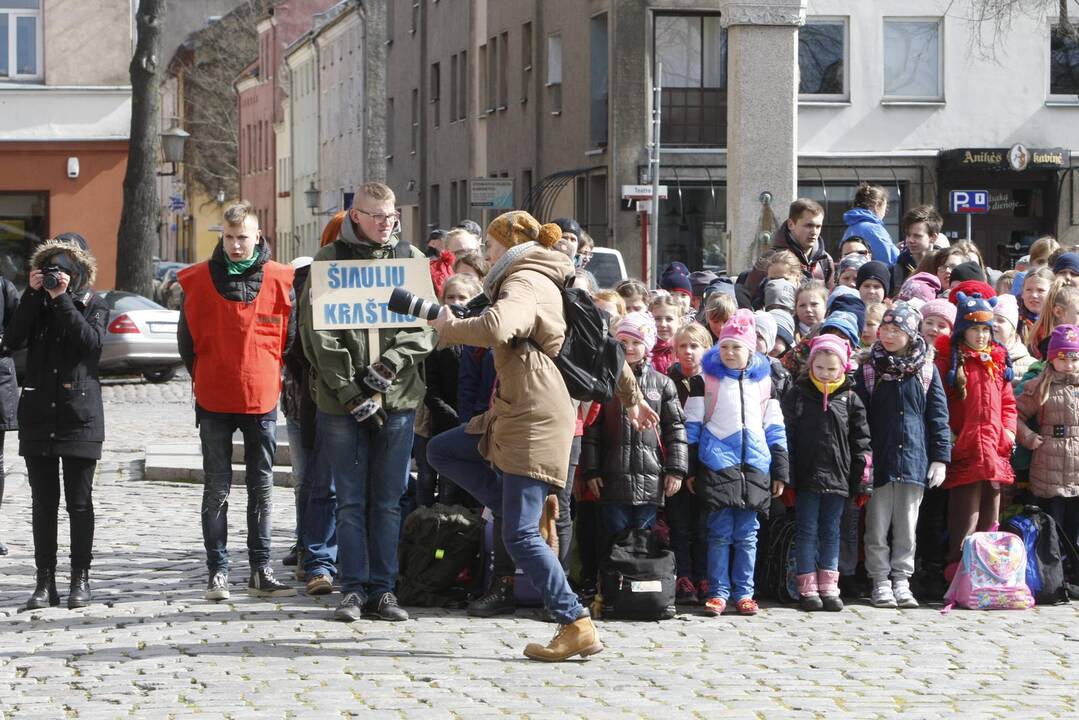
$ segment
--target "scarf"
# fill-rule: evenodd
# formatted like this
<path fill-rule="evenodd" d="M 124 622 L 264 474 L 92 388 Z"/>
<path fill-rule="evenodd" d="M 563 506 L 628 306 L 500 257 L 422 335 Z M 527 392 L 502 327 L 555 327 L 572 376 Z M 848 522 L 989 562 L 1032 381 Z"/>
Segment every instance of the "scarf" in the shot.
<path fill-rule="evenodd" d="M 845 381 L 845 377 L 841 377 L 840 379 L 833 382 L 827 383 L 820 381 L 810 371 L 809 378 L 813 384 L 823 395 L 823 410 L 827 413 L 829 396 L 841 387 Z"/>
<path fill-rule="evenodd" d="M 495 299 L 496 295 L 494 291 L 509 268 L 513 264 L 531 249 L 537 246 L 536 242 L 531 241 L 510 247 L 494 265 L 484 279 L 483 286 L 485 294 L 490 298 Z"/>
<path fill-rule="evenodd" d="M 984 348 L 975 350 L 964 343 L 960 343 L 960 361 L 965 364 L 969 360 L 980 362 L 985 366 L 990 379 L 995 380 L 998 373 L 1002 372 L 999 366 L 993 358 L 992 350 L 994 346 L 992 342 Z M 1005 357 L 1007 357 L 1007 352 L 1005 351 Z"/>
<path fill-rule="evenodd" d="M 898 381 L 909 375 L 920 372 L 926 359 L 928 348 L 924 338 L 916 335 L 906 354 L 889 353 L 878 340 L 871 348 L 871 361 L 873 368 L 880 379 L 888 381 Z"/>
<path fill-rule="evenodd" d="M 259 256 L 259 250 L 256 245 L 250 258 L 243 260 L 234 262 L 225 255 L 227 267 L 227 274 L 231 276 L 239 275 L 247 271 L 255 262 Z"/>
<path fill-rule="evenodd" d="M 657 341 L 651 353 L 652 366 L 659 372 L 663 374 L 667 373 L 674 361 L 673 353 L 673 349 L 670 342 L 665 340 L 657 340 Z"/>

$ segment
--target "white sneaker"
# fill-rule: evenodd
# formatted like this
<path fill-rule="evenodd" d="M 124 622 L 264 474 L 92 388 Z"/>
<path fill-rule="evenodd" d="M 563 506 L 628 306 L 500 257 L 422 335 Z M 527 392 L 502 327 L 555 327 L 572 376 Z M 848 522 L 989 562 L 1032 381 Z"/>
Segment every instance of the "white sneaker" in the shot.
<path fill-rule="evenodd" d="M 874 607 L 883 608 L 897 608 L 897 601 L 892 589 L 891 583 L 886 579 L 881 581 L 876 582 L 871 597 L 870 602 Z"/>
<path fill-rule="evenodd" d="M 908 609 L 919 607 L 919 603 L 913 595 L 909 586 L 909 579 L 894 579 L 892 588 L 894 595 L 894 600 L 898 607 Z"/>

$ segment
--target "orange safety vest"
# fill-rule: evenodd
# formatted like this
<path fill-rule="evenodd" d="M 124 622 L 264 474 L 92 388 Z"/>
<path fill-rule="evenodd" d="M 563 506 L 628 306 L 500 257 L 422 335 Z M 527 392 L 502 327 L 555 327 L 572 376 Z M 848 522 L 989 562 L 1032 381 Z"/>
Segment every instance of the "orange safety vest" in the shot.
<path fill-rule="evenodd" d="M 276 406 L 280 393 L 282 360 L 291 309 L 290 291 L 292 286 L 293 270 L 287 266 L 269 260 L 263 266 L 262 285 L 254 301 L 249 303 L 228 300 L 220 295 L 214 285 L 208 262 L 197 263 L 177 274 L 184 293 L 184 315 L 194 343 L 194 392 L 198 406 L 210 412 L 244 414 L 265 414 Z"/>

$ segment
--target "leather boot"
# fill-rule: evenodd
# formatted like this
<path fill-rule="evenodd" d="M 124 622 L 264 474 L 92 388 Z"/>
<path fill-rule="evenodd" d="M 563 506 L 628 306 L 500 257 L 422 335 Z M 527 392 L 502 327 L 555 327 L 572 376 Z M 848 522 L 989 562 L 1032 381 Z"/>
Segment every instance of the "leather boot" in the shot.
<path fill-rule="evenodd" d="M 525 648 L 524 655 L 533 660 L 548 662 L 560 662 L 577 655 L 586 658 L 604 650 L 590 616 L 586 613 L 572 623 L 560 625 L 553 639 L 545 646 L 538 643 L 530 643 Z"/>
<path fill-rule="evenodd" d="M 469 603 L 467 610 L 468 616 L 487 618 L 502 615 L 514 615 L 516 608 L 514 592 L 514 576 L 497 576 L 492 578 L 488 591 L 482 596 Z"/>
<path fill-rule="evenodd" d="M 55 567 L 45 569 L 38 569 L 36 573 L 36 588 L 25 605 L 25 609 L 32 610 L 58 606 L 60 602 L 55 580 Z"/>
<path fill-rule="evenodd" d="M 812 612 L 822 610 L 823 604 L 818 589 L 817 575 L 816 572 L 797 575 L 797 579 L 798 589 L 800 597 L 800 608 L 804 611 Z"/>
<path fill-rule="evenodd" d="M 68 601 L 68 608 L 73 609 L 85 607 L 91 603 L 91 593 L 89 584 L 88 569 L 83 568 L 81 569 L 72 569 L 71 580 Z"/>
<path fill-rule="evenodd" d="M 556 523 L 559 513 L 559 503 L 558 496 L 553 493 L 547 496 L 542 509 L 539 525 L 539 531 L 542 538 L 551 549 L 557 558 L 559 554 L 559 541 Z"/>
<path fill-rule="evenodd" d="M 840 593 L 838 585 L 840 575 L 838 571 L 826 570 L 817 570 L 817 582 L 824 611 L 837 612 L 842 610 L 844 606 L 840 597 Z"/>

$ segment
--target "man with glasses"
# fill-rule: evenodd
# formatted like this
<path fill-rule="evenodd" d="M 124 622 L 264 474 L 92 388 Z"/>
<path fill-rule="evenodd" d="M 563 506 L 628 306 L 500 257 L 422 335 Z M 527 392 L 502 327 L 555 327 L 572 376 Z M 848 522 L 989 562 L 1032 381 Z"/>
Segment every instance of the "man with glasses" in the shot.
<path fill-rule="evenodd" d="M 311 298 L 305 293 L 300 302 L 301 333 L 305 354 L 313 366 L 316 408 L 316 468 L 305 518 L 304 555 L 308 584 L 329 582 L 336 560 L 323 549 L 332 545 L 334 488 L 336 492 L 337 563 L 342 599 L 333 617 L 349 623 L 363 617 L 392 621 L 408 620 L 408 614 L 398 606 L 394 591 L 398 570 L 398 543 L 401 520 L 400 501 L 406 489 L 409 475 L 415 413 L 426 392 L 421 369 L 424 359 L 435 348 L 436 336 L 429 328 L 379 329 L 379 354 L 369 354 L 367 330 L 313 330 Z M 384 184 L 372 182 L 361 186 L 334 242 L 320 249 L 315 261 L 422 258 L 424 253 L 397 238 L 398 217 L 393 190 Z"/>

